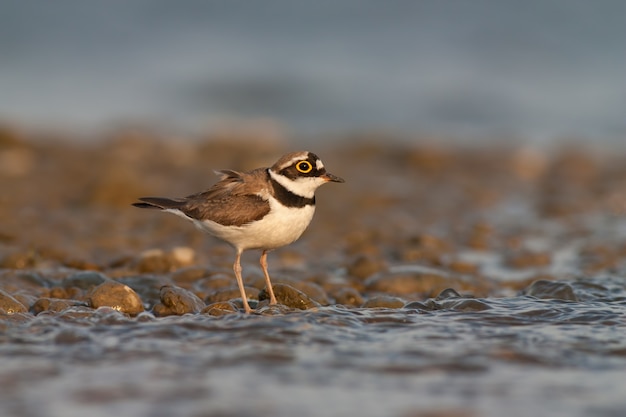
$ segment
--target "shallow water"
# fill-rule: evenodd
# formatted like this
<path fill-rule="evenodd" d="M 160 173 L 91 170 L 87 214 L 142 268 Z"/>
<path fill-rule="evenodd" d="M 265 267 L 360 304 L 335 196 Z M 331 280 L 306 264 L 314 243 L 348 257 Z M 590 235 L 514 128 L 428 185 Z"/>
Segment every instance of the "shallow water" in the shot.
<path fill-rule="evenodd" d="M 284 150 L 279 144 L 260 149 L 249 144 L 213 141 L 172 145 L 148 137 L 121 136 L 94 146 L 9 140 L 0 143 L 0 159 L 9 154 L 14 165 L 0 165 L 1 214 L 0 244 L 0 415 L 22 417 L 55 416 L 384 416 L 622 416 L 626 410 L 626 216 L 626 163 L 620 155 L 605 155 L 566 150 L 551 156 L 515 149 L 468 151 L 421 146 L 363 145 L 318 151 L 330 171 L 347 179 L 347 183 L 320 189 L 315 220 L 301 241 L 270 254 L 272 281 L 307 301 L 306 310 L 257 302 L 264 283 L 254 252 L 243 257 L 244 280 L 251 290 L 255 314 L 243 315 L 233 294 L 232 251 L 172 216 L 132 209 L 129 205 L 142 194 L 184 195 L 214 182 L 210 170 L 228 167 L 246 169 L 270 162 Z M 137 295 L 140 310 L 124 314 L 126 306 L 113 303 L 97 308 L 93 290 L 112 283 Z M 195 299 L 180 310 L 163 308 L 167 297 Z"/>
<path fill-rule="evenodd" d="M 626 364 L 626 292 L 622 289 L 613 299 L 580 303 L 519 297 L 480 300 L 457 298 L 431 301 L 430 309 L 347 309 L 336 306 L 286 314 L 232 315 L 216 318 L 197 314 L 157 319 L 145 313 L 133 320 L 112 309 L 102 308 L 81 318 L 81 309 L 54 316 L 44 314 L 7 326 L 0 345 L 2 377 L 2 414 L 28 416 L 55 415 L 74 416 L 119 414 L 141 416 L 192 415 L 263 415 L 286 416 L 418 415 L 491 416 L 508 415 L 619 416 L 626 408 L 623 387 Z"/>

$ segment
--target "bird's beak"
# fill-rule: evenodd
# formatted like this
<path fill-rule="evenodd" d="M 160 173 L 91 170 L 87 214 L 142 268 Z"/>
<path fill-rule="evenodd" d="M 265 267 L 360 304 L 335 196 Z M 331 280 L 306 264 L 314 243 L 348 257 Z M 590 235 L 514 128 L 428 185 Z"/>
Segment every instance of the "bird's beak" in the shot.
<path fill-rule="evenodd" d="M 328 182 L 334 182 L 341 183 L 345 182 L 344 179 L 341 178 L 330 173 L 326 173 L 321 177 Z"/>

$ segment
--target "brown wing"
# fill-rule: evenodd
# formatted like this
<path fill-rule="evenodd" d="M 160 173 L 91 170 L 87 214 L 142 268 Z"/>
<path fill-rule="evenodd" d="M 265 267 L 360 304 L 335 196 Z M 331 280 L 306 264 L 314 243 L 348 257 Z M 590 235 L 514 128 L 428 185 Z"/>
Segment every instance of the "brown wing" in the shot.
<path fill-rule="evenodd" d="M 223 178 L 206 191 L 188 196 L 184 199 L 185 203 L 178 208 L 186 215 L 198 220 L 210 220 L 225 225 L 232 225 L 239 226 L 253 221 L 262 219 L 270 211 L 269 202 L 257 194 L 265 189 L 267 183 L 266 179 L 267 173 L 265 169 L 258 169 L 245 173 L 229 170 L 219 171 Z"/>

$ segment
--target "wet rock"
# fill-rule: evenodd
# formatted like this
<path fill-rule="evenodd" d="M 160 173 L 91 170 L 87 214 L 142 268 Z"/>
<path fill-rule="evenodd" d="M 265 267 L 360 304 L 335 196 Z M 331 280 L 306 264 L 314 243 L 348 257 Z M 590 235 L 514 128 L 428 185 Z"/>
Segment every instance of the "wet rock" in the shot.
<path fill-rule="evenodd" d="M 217 273 L 209 277 L 203 278 L 196 282 L 195 287 L 203 290 L 209 293 L 215 290 L 223 289 L 227 288 L 231 288 L 236 285 L 236 282 L 234 276 L 231 276 L 225 273 Z M 248 281 L 246 278 L 246 284 Z"/>
<path fill-rule="evenodd" d="M 7 255 L 0 260 L 0 268 L 13 269 L 19 269 L 32 268 L 36 266 L 39 260 L 37 256 L 34 252 L 30 251 L 28 252 L 22 252 L 12 253 Z"/>
<path fill-rule="evenodd" d="M 187 286 L 194 283 L 212 273 L 206 267 L 194 266 L 183 268 L 178 270 L 172 274 L 172 280 L 176 285 L 181 286 Z"/>
<path fill-rule="evenodd" d="M 429 295 L 435 294 L 439 291 L 455 283 L 454 280 L 436 270 L 429 268 L 424 268 L 416 266 L 408 268 L 400 268 L 396 271 L 380 273 L 369 278 L 365 283 L 366 287 L 366 291 L 371 292 L 385 293 L 391 295 L 424 294 Z"/>
<path fill-rule="evenodd" d="M 539 280 L 534 282 L 527 288 L 522 291 L 522 294 L 542 299 L 555 299 L 567 301 L 579 301 L 572 286 L 568 283 L 542 280 Z"/>
<path fill-rule="evenodd" d="M 164 285 L 160 291 L 160 297 L 161 303 L 154 306 L 153 311 L 156 316 L 181 315 L 191 313 L 198 313 L 205 307 L 205 303 L 198 297 L 190 291 L 182 288 L 169 285 Z"/>
<path fill-rule="evenodd" d="M 363 298 L 357 290 L 353 288 L 341 288 L 334 291 L 331 295 L 335 300 L 336 304 L 338 304 L 350 307 L 357 307 L 363 305 Z"/>
<path fill-rule="evenodd" d="M 57 344 L 71 345 L 79 343 L 88 342 L 92 340 L 92 339 L 88 332 L 82 329 L 73 327 L 71 328 L 64 328 L 59 331 L 54 338 L 54 342 Z"/>
<path fill-rule="evenodd" d="M 279 316 L 291 313 L 299 309 L 280 304 L 268 305 L 270 304 L 259 304 L 259 305 L 255 312 L 257 314 L 269 316 Z"/>
<path fill-rule="evenodd" d="M 61 283 L 61 287 L 65 288 L 69 288 L 74 287 L 79 288 L 83 290 L 89 290 L 103 283 L 109 279 L 107 276 L 99 272 L 91 271 L 81 271 L 64 278 Z"/>
<path fill-rule="evenodd" d="M 153 305 L 160 301 L 160 291 L 162 286 L 167 285 L 169 279 L 164 276 L 140 275 L 130 276 L 117 279 L 117 282 L 124 284 L 130 287 L 139 295 L 143 302 L 148 304 Z"/>
<path fill-rule="evenodd" d="M 473 249 L 480 250 L 486 250 L 490 248 L 493 239 L 494 229 L 490 224 L 486 223 L 479 222 L 473 226 L 467 241 L 467 246 Z"/>
<path fill-rule="evenodd" d="M 546 252 L 541 252 L 521 251 L 521 252 L 509 255 L 506 260 L 506 263 L 509 267 L 519 269 L 540 267 L 549 266 L 551 262 L 551 255 Z"/>
<path fill-rule="evenodd" d="M 28 293 L 24 291 L 17 291 L 19 292 L 11 293 L 12 297 L 23 305 L 26 306 L 31 306 L 36 302 L 37 298 L 37 297 Z"/>
<path fill-rule="evenodd" d="M 405 262 L 412 262 L 425 261 L 431 264 L 439 263 L 440 258 L 446 253 L 450 251 L 452 246 L 451 244 L 433 235 L 427 234 L 421 234 L 410 239 L 403 247 L 400 251 L 400 258 Z"/>
<path fill-rule="evenodd" d="M 142 301 L 135 291 L 126 285 L 113 281 L 107 281 L 94 288 L 87 296 L 88 305 L 93 308 L 106 307 L 110 307 L 121 312 L 132 315 L 136 315 L 145 310 L 144 309 Z"/>
<path fill-rule="evenodd" d="M 461 296 L 455 289 L 451 288 L 447 288 L 443 290 L 436 296 L 436 300 L 441 301 L 439 300 L 454 299 L 461 298 Z"/>
<path fill-rule="evenodd" d="M 402 308 L 406 309 L 417 310 L 427 311 L 431 311 L 433 310 L 432 305 L 418 301 L 413 301 L 408 303 Z"/>
<path fill-rule="evenodd" d="M 0 290 L 0 310 L 7 314 L 24 313 L 28 311 L 27 307 L 22 304 L 9 294 L 4 291 Z"/>
<path fill-rule="evenodd" d="M 65 288 L 61 287 L 54 287 L 49 290 L 47 294 L 49 298 L 66 299 L 77 299 L 82 298 L 83 292 L 82 290 L 76 287 Z"/>
<path fill-rule="evenodd" d="M 36 315 L 37 315 L 45 311 L 60 312 L 74 306 L 85 305 L 81 301 L 63 299 L 45 298 L 40 298 L 31 306 L 31 312 Z"/>
<path fill-rule="evenodd" d="M 304 310 L 312 308 L 320 307 L 320 304 L 301 291 L 287 284 L 278 283 L 273 285 L 273 290 L 278 303 L 289 307 Z M 259 294 L 259 301 L 269 300 L 269 293 L 264 289 Z"/>
<path fill-rule="evenodd" d="M 330 302 L 327 294 L 321 286 L 312 282 L 304 281 L 294 281 L 293 283 L 289 284 L 294 288 L 304 293 L 312 299 L 317 302 L 321 305 L 326 306 L 330 304 Z"/>
<path fill-rule="evenodd" d="M 136 267 L 140 273 L 163 273 L 172 271 L 174 269 L 169 258 L 166 256 L 165 252 L 159 249 L 154 249 L 152 250 L 144 251 L 140 256 L 137 262 Z"/>
<path fill-rule="evenodd" d="M 459 299 L 449 299 L 444 301 L 440 303 L 441 309 L 447 310 L 462 311 L 483 311 L 488 310 L 492 308 L 489 304 L 481 300 L 469 298 L 461 298 Z"/>
<path fill-rule="evenodd" d="M 234 303 L 228 302 L 216 302 L 206 306 L 201 312 L 203 314 L 207 314 L 213 316 L 221 316 L 238 312 L 238 307 Z"/>
<path fill-rule="evenodd" d="M 211 293 L 205 298 L 205 302 L 208 304 L 227 301 L 236 299 L 241 298 L 241 294 L 238 287 L 231 287 L 217 290 Z M 258 299 L 260 291 L 256 288 L 248 287 L 244 287 L 246 294 L 248 300 L 253 299 Z"/>
<path fill-rule="evenodd" d="M 390 309 L 402 308 L 406 305 L 406 301 L 400 298 L 387 295 L 380 295 L 369 298 L 362 306 L 364 308 L 392 308 Z"/>
<path fill-rule="evenodd" d="M 365 279 L 370 276 L 383 270 L 387 270 L 387 264 L 383 260 L 370 256 L 359 256 L 353 261 L 348 265 L 347 270 L 348 274 L 353 277 L 360 279 Z"/>
<path fill-rule="evenodd" d="M 169 252 L 166 252 L 160 249 L 153 249 L 145 251 L 142 253 L 137 261 L 136 268 L 142 273 L 162 273 L 171 272 L 179 268 L 190 265 L 193 261 L 195 257 L 195 253 L 192 248 L 182 247 L 178 247 Z"/>
<path fill-rule="evenodd" d="M 17 291 L 29 289 L 37 291 L 40 291 L 48 286 L 49 282 L 39 273 L 34 271 L 10 270 L 5 270 L 0 273 L 0 281 L 4 290 L 13 293 L 13 290 Z"/>

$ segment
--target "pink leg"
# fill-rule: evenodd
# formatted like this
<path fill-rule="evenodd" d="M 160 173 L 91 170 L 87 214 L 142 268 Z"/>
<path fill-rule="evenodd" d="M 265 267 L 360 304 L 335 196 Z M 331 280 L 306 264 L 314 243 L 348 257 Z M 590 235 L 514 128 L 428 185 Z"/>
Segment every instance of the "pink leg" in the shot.
<path fill-rule="evenodd" d="M 267 289 L 270 295 L 270 304 L 277 304 L 277 301 L 275 297 L 267 268 L 267 252 L 268 251 L 264 250 L 260 258 L 260 264 L 263 270 L 263 271 L 265 278 Z"/>
<path fill-rule="evenodd" d="M 234 262 L 233 270 L 234 270 L 238 286 L 240 291 L 245 312 L 247 313 L 251 313 L 251 309 L 248 303 L 247 298 L 244 287 L 244 285 L 241 273 L 242 269 L 240 264 L 241 252 L 240 250 L 237 250 L 235 264 Z"/>

